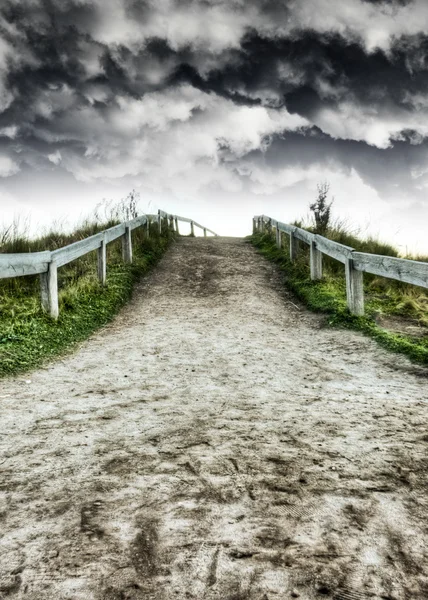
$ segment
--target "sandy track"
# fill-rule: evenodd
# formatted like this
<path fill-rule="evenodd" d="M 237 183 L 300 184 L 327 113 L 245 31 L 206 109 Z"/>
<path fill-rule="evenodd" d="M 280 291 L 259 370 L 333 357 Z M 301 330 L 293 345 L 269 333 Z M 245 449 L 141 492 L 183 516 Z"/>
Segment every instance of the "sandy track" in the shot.
<path fill-rule="evenodd" d="M 249 245 L 238 239 L 180 239 L 136 292 L 133 301 L 112 324 L 93 337 L 72 356 L 36 373 L 0 383 L 0 598 L 70 600 L 170 599 L 251 600 L 334 598 L 340 600 L 415 600 L 428 598 L 427 490 L 428 478 L 428 372 L 381 350 L 374 342 L 354 333 L 324 328 L 319 317 L 307 312 L 284 293 L 280 274 Z"/>

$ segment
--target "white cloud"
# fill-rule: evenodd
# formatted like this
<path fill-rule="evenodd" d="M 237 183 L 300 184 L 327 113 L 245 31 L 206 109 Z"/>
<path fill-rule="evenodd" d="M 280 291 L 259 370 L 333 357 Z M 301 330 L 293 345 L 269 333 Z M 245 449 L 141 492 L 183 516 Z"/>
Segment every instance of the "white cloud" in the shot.
<path fill-rule="evenodd" d="M 0 157 L 0 177 L 4 178 L 9 177 L 17 173 L 20 169 L 19 165 L 8 156 L 3 154 Z"/>
<path fill-rule="evenodd" d="M 393 39 L 403 34 L 412 35 L 426 32 L 428 24 L 428 5 L 425 0 L 414 0 L 405 5 L 381 4 L 354 0 L 293 0 L 284 7 L 279 3 L 273 10 L 267 10 L 264 2 L 245 2 L 241 0 L 202 2 L 195 1 L 181 2 L 174 0 L 152 0 L 139 20 L 135 19 L 123 0 L 110 0 L 108 11 L 103 0 L 92 0 L 91 5 L 98 7 L 98 17 L 95 22 L 87 24 L 88 31 L 99 43 L 111 45 L 124 45 L 136 51 L 151 37 L 165 39 L 174 50 L 190 47 L 204 54 L 219 54 L 228 49 L 237 48 L 243 36 L 250 30 L 256 30 L 262 35 L 276 37 L 304 29 L 325 33 L 336 32 L 348 38 L 361 39 L 368 51 L 379 48 L 389 51 Z"/>
<path fill-rule="evenodd" d="M 428 133 L 428 111 L 426 111 L 423 119 L 421 112 L 413 112 L 386 106 L 380 107 L 363 106 L 349 101 L 341 101 L 333 108 L 322 108 L 312 119 L 313 123 L 326 133 L 336 139 L 342 139 L 363 141 L 370 145 L 385 149 L 391 146 L 393 140 L 400 139 L 402 130 L 413 129 L 420 135 L 413 141 L 418 144 Z"/>
<path fill-rule="evenodd" d="M 138 100 L 128 97 L 117 97 L 118 108 L 111 112 L 111 122 L 114 127 L 119 129 L 123 132 L 135 136 L 136 130 L 141 131 L 145 126 L 161 132 L 168 128 L 176 121 L 186 122 L 192 117 L 192 112 L 196 110 L 205 110 L 210 103 L 210 97 L 189 85 L 184 85 L 179 87 L 162 92 L 147 93 L 142 99 Z"/>
<path fill-rule="evenodd" d="M 105 44 L 123 44 L 136 50 L 147 40 L 151 38 L 165 39 L 172 48 L 177 49 L 190 45 L 196 49 L 217 53 L 227 48 L 238 47 L 241 38 L 247 29 L 258 23 L 259 12 L 251 5 L 246 7 L 239 0 L 232 0 L 228 3 L 222 2 L 212 4 L 195 2 L 182 3 L 172 0 L 158 0 L 150 2 L 150 7 L 143 15 L 141 21 L 134 20 L 122 0 L 109 0 L 109 10 L 106 9 L 104 0 L 93 0 L 98 7 L 98 19 L 89 32 L 99 42 Z"/>
<path fill-rule="evenodd" d="M 250 188 L 253 193 L 259 195 L 272 195 L 303 182 L 318 182 L 324 179 L 326 171 L 324 166 L 313 164 L 307 167 L 301 166 L 292 166 L 279 169 L 273 169 L 266 166 L 260 167 L 248 167 L 244 166 L 238 170 L 244 176 L 246 173 L 251 183 Z"/>
<path fill-rule="evenodd" d="M 186 176 L 193 185 L 200 180 L 207 186 L 208 171 L 213 181 L 220 170 L 219 165 L 226 154 L 231 163 L 251 151 L 263 147 L 264 140 L 274 134 L 298 129 L 308 124 L 306 120 L 296 115 L 290 115 L 286 109 L 274 110 L 259 106 L 248 107 L 235 104 L 231 101 L 215 95 L 202 92 L 188 85 L 182 85 L 163 92 L 147 94 L 140 100 L 127 97 L 118 97 L 116 104 L 103 116 L 90 106 L 66 112 L 55 121 L 57 130 L 54 134 L 38 129 L 38 135 L 47 139 L 64 141 L 68 137 L 86 146 L 85 156 L 66 149 L 62 151 L 62 165 L 80 180 L 87 181 L 103 178 L 111 180 L 129 176 L 141 176 L 153 186 L 172 187 L 171 178 Z M 227 186 L 232 185 L 229 175 Z M 224 171 L 221 180 L 225 180 Z"/>
<path fill-rule="evenodd" d="M 9 44 L 4 40 L 0 38 L 0 113 L 7 109 L 13 101 L 13 95 L 8 87 L 6 83 L 6 79 L 8 70 L 8 62 L 11 50 Z"/>
<path fill-rule="evenodd" d="M 428 111 L 428 94 L 423 93 L 419 93 L 411 94 L 407 91 L 406 91 L 403 98 L 404 101 L 410 104 L 418 111 Z"/>
<path fill-rule="evenodd" d="M 48 158 L 49 161 L 56 165 L 58 165 L 61 163 L 62 159 L 61 153 L 58 149 L 55 153 L 49 154 L 47 158 Z"/>
<path fill-rule="evenodd" d="M 1 128 L 0 129 L 0 136 L 3 136 L 7 137 L 11 139 L 15 139 L 17 136 L 19 131 L 17 126 L 9 126 Z"/>
<path fill-rule="evenodd" d="M 414 0 L 403 6 L 384 3 L 378 4 L 356 0 L 306 0 L 302 1 L 296 0 L 291 3 L 291 16 L 286 28 L 288 31 L 292 27 L 311 29 L 323 33 L 337 32 L 348 38 L 352 37 L 362 39 L 368 52 L 378 48 L 388 51 L 394 38 L 405 35 L 425 34 L 428 26 L 428 3 L 424 0 Z"/>

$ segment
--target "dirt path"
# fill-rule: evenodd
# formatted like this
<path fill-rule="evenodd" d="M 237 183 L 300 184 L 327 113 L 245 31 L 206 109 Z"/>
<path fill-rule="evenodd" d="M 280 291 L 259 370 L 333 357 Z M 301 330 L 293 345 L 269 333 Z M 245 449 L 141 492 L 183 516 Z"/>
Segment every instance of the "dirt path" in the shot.
<path fill-rule="evenodd" d="M 72 356 L 34 374 L 0 382 L 0 598 L 43 600 L 122 600 L 126 599 L 265 600 L 334 598 L 341 600 L 415 600 L 428 598 L 428 430 L 428 372 L 379 349 L 374 342 L 354 333 L 323 328 L 320 318 L 294 305 L 283 289 L 280 274 L 241 239 L 182 239 L 169 251 L 156 271 L 142 283 L 133 301 L 112 324 L 93 337 Z"/>

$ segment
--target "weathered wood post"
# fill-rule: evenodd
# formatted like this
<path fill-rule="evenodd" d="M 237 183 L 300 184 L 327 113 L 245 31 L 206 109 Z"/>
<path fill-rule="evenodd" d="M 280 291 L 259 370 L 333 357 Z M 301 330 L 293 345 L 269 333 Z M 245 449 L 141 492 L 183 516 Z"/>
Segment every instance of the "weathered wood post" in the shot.
<path fill-rule="evenodd" d="M 178 235 L 179 233 L 178 219 L 176 216 L 175 218 L 175 230 Z"/>
<path fill-rule="evenodd" d="M 277 224 L 277 234 L 276 239 L 277 247 L 280 248 L 282 247 L 282 233 Z"/>
<path fill-rule="evenodd" d="M 192 236 L 196 235 L 194 233 L 194 223 L 192 220 L 190 224 L 191 226 L 191 236 Z"/>
<path fill-rule="evenodd" d="M 318 280 L 322 278 L 322 252 L 316 248 L 316 241 L 312 241 L 310 247 L 310 271 L 312 280 Z"/>
<path fill-rule="evenodd" d="M 132 263 L 132 243 L 131 228 L 125 223 L 125 232 L 122 238 L 122 256 L 125 263 Z"/>
<path fill-rule="evenodd" d="M 151 237 L 150 236 L 150 219 L 147 215 L 146 220 L 147 218 L 146 225 L 146 230 L 147 238 Z"/>
<path fill-rule="evenodd" d="M 290 259 L 292 262 L 296 259 L 297 255 L 298 245 L 298 241 L 294 234 L 293 230 L 291 233 L 290 231 Z"/>
<path fill-rule="evenodd" d="M 98 261 L 97 268 L 98 278 L 102 286 L 106 284 L 106 264 L 107 260 L 106 245 L 105 235 L 104 238 L 101 242 L 101 244 L 97 251 Z"/>
<path fill-rule="evenodd" d="M 159 209 L 158 214 L 158 231 L 160 236 L 161 232 L 161 228 L 162 230 L 161 223 L 161 214 Z"/>
<path fill-rule="evenodd" d="M 253 234 L 257 233 L 257 223 L 256 218 L 253 217 L 252 222 L 252 226 L 253 224 L 252 228 Z"/>
<path fill-rule="evenodd" d="M 203 229 L 204 235 L 204 237 L 207 237 L 207 232 L 206 228 Z"/>
<path fill-rule="evenodd" d="M 170 215 L 169 220 L 169 224 L 171 231 L 174 231 L 174 219 L 173 215 Z"/>
<path fill-rule="evenodd" d="M 347 258 L 345 264 L 346 283 L 347 305 L 352 315 L 363 316 L 364 314 L 364 297 L 363 276 L 363 272 L 355 269 L 353 258 Z"/>
<path fill-rule="evenodd" d="M 48 266 L 48 271 L 40 274 L 41 292 L 41 301 L 43 310 L 49 314 L 53 319 L 57 319 L 59 315 L 58 292 L 57 265 L 55 261 L 51 261 Z"/>

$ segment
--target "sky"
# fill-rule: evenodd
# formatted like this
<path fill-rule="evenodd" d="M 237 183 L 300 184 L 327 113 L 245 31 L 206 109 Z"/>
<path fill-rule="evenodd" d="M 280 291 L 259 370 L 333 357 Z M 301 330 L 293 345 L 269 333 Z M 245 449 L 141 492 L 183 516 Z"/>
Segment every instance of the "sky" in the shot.
<path fill-rule="evenodd" d="M 428 252 L 428 1 L 416 0 L 0 0 L 0 227 L 18 216 L 30 219 L 36 231 L 50 223 L 75 223 L 104 199 L 118 201 L 134 189 L 139 196 L 141 211 L 156 212 L 158 208 L 191 218 L 224 235 L 250 234 L 252 215 L 265 214 L 285 222 L 307 217 L 319 183 L 329 182 L 335 219 L 345 220 L 350 229 L 394 243 L 403 252 Z"/>

